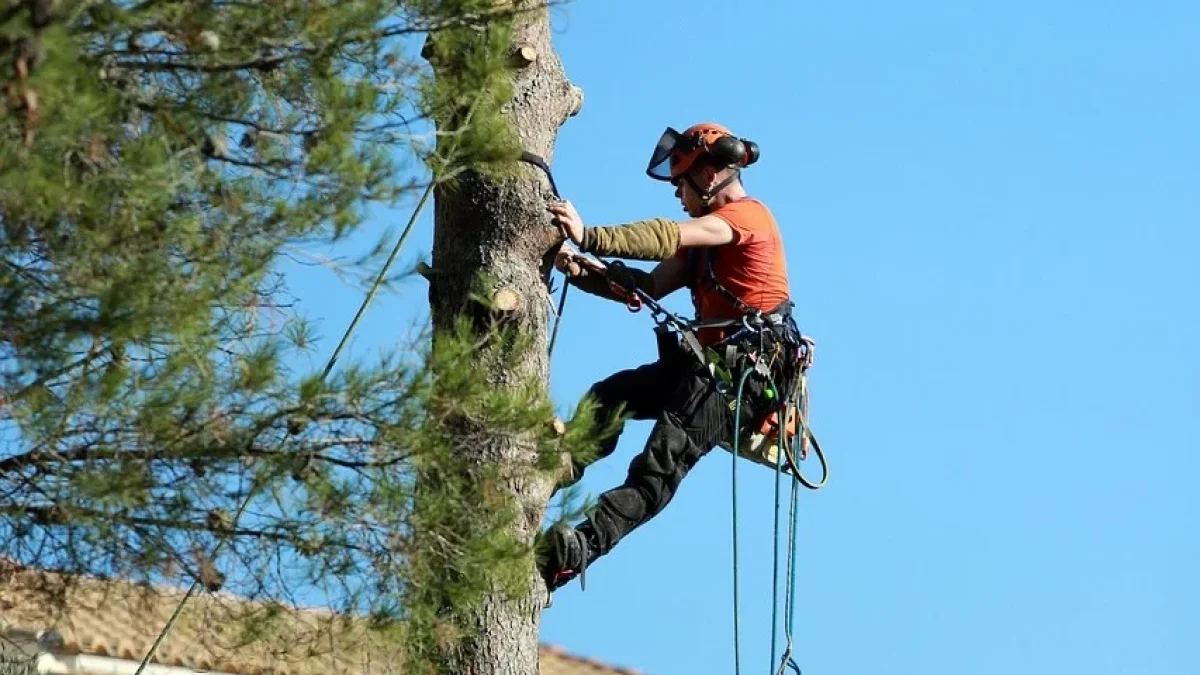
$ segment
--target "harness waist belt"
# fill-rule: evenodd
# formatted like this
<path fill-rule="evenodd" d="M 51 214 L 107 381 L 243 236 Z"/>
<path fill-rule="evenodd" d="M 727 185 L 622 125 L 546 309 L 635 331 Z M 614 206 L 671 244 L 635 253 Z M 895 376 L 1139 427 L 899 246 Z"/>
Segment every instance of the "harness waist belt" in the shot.
<path fill-rule="evenodd" d="M 713 328 L 720 328 L 754 322 L 760 319 L 773 326 L 783 325 L 791 316 L 791 309 L 794 304 L 791 300 L 786 300 L 774 309 L 769 311 L 755 311 L 736 318 L 702 319 L 698 319 L 689 323 L 690 327 L 694 329 Z"/>

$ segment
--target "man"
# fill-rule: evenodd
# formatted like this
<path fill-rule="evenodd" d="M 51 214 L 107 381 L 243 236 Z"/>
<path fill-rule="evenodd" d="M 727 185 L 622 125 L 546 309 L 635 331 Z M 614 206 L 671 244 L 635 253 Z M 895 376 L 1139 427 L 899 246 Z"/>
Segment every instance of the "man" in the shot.
<path fill-rule="evenodd" d="M 556 264 L 568 272 L 571 283 L 589 293 L 624 302 L 634 285 L 656 300 L 684 287 L 690 288 L 698 326 L 694 336 L 709 355 L 725 354 L 725 366 L 753 366 L 761 361 L 780 385 L 792 373 L 799 336 L 790 317 L 789 284 L 780 232 L 767 206 L 746 194 L 739 171 L 758 159 L 758 147 L 714 123 L 700 123 L 679 133 L 669 127 L 656 147 L 646 172 L 653 178 L 670 182 L 690 219 L 680 222 L 659 218 L 610 227 L 587 227 L 569 201 L 549 205 L 553 222 L 578 249 L 565 242 Z M 623 414 L 636 420 L 657 420 L 642 452 L 632 461 L 624 484 L 601 495 L 591 516 L 577 528 L 555 528 L 549 532 L 542 573 L 550 590 L 558 589 L 615 546 L 621 538 L 663 510 L 692 466 L 715 445 L 731 445 L 734 430 L 732 393 L 722 388 L 701 357 L 660 331 L 658 361 L 608 376 L 590 389 L 602 417 Z M 765 418 L 777 404 L 762 378 L 752 378 L 743 401 L 742 430 Z M 615 264 L 606 268 L 580 255 L 579 251 L 599 256 L 662 261 L 650 272 Z M 768 328 L 757 333 L 740 331 L 745 316 L 763 318 Z M 610 455 L 616 447 L 618 434 L 603 440 L 599 458 Z M 568 483 L 578 481 L 585 466 L 577 466 Z"/>

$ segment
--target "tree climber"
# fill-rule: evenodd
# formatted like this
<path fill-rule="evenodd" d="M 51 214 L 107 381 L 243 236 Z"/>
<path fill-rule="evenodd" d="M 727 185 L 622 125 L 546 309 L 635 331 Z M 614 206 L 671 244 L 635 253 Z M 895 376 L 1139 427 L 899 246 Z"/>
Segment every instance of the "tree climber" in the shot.
<path fill-rule="evenodd" d="M 646 171 L 651 178 L 670 182 L 690 219 L 680 222 L 658 217 L 618 226 L 586 227 L 570 201 L 554 202 L 548 207 L 554 223 L 568 239 L 555 262 L 574 286 L 595 295 L 626 303 L 634 286 L 656 300 L 684 287 L 690 288 L 695 313 L 694 334 L 705 354 L 687 349 L 675 334 L 659 330 L 657 361 L 613 374 L 590 388 L 601 422 L 613 419 L 657 420 L 641 453 L 632 460 L 624 484 L 602 494 L 588 519 L 577 527 L 557 527 L 548 532 L 541 572 L 551 592 L 570 581 L 596 559 L 610 551 L 624 536 L 663 510 L 690 469 L 716 445 L 730 445 L 734 429 L 732 395 L 714 373 L 749 364 L 781 382 L 793 373 L 800 336 L 791 315 L 789 284 L 781 235 L 773 216 L 764 204 L 748 195 L 741 181 L 740 170 L 758 160 L 758 147 L 717 124 L 701 122 L 680 133 L 669 127 L 658 142 Z M 776 402 L 764 378 L 750 378 L 742 405 L 742 429 L 750 428 L 770 415 Z M 612 262 L 606 269 L 579 252 L 619 258 L 662 261 L 649 272 Z M 602 440 L 597 459 L 610 455 L 617 445 L 619 431 Z M 586 465 L 576 463 L 561 488 L 580 480 Z"/>

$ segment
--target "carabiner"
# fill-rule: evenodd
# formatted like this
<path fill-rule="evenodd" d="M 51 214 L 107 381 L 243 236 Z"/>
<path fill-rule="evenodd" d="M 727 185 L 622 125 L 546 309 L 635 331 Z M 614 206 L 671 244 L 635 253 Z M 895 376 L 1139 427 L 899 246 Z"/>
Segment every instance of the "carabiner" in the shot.
<path fill-rule="evenodd" d="M 746 331 L 756 333 L 762 333 L 764 323 L 760 311 L 753 314 L 743 314 L 741 318 L 741 322 Z M 755 326 L 750 326 L 749 319 L 752 315 L 755 319 Z"/>

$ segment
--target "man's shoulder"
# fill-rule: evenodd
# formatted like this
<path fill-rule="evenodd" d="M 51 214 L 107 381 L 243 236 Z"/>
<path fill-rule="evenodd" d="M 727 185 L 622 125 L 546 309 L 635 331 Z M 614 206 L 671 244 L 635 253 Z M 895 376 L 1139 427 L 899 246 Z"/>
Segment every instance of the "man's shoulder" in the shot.
<path fill-rule="evenodd" d="M 737 200 L 726 203 L 713 210 L 712 213 L 724 215 L 727 214 L 732 216 L 737 215 L 751 217 L 762 217 L 773 219 L 773 215 L 769 207 L 759 198 L 747 196 Z"/>
<path fill-rule="evenodd" d="M 713 210 L 712 214 L 721 218 L 738 230 L 743 232 L 769 230 L 776 226 L 774 215 L 764 202 L 754 197 L 747 197 L 725 204 Z"/>

